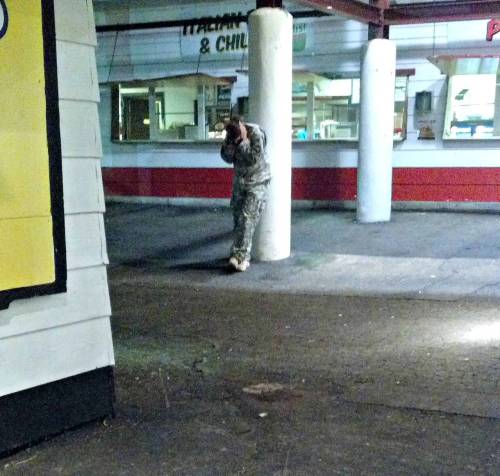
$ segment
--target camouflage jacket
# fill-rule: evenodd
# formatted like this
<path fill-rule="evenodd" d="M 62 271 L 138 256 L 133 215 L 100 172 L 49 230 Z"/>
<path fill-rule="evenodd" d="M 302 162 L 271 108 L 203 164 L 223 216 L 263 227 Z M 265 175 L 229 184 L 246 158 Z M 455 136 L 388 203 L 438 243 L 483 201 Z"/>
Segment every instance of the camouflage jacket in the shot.
<path fill-rule="evenodd" d="M 266 137 L 264 132 L 258 125 L 245 123 L 248 133 L 248 139 L 241 142 L 237 145 L 225 141 L 222 146 L 221 151 L 222 159 L 226 162 L 234 165 L 236 179 L 238 179 L 243 186 L 249 186 L 261 184 L 271 179 L 270 168 L 266 158 L 265 148 L 266 144 Z"/>

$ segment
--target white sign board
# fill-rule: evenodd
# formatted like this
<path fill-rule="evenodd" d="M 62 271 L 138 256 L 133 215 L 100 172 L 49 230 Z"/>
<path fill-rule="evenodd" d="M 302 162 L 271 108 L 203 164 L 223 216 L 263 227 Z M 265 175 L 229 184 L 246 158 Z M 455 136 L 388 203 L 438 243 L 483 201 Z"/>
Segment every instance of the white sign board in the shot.
<path fill-rule="evenodd" d="M 244 14 L 240 12 L 214 16 L 212 17 L 204 18 L 202 23 L 185 26 L 180 31 L 181 56 L 232 55 L 245 53 L 248 48 L 248 32 L 247 23 L 239 20 Z M 310 31 L 311 29 L 306 21 L 294 22 L 293 48 L 295 52 L 301 52 L 311 47 L 311 38 Z"/>

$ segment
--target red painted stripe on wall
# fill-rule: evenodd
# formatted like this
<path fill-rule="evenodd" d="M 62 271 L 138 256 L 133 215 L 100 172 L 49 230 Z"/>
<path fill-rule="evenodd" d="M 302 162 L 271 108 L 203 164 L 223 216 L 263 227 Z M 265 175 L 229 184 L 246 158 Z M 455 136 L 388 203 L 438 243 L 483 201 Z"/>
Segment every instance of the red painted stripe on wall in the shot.
<path fill-rule="evenodd" d="M 292 198 L 298 200 L 354 200 L 356 196 L 357 178 L 357 171 L 353 168 L 302 168 L 298 169 L 293 169 L 292 178 Z"/>
<path fill-rule="evenodd" d="M 473 185 L 500 185 L 500 168 L 395 168 L 393 172 L 393 183 L 401 184 L 412 184 L 416 185 L 420 184 L 449 185 L 462 185 L 466 184 Z"/>
<path fill-rule="evenodd" d="M 103 176 L 106 195 L 133 196 L 212 198 L 228 198 L 231 192 L 232 170 L 225 168 L 205 168 L 201 169 L 183 168 L 103 168 Z M 393 199 L 397 201 L 462 201 L 495 202 L 500 201 L 500 168 L 396 168 L 393 172 Z M 302 168 L 292 170 L 292 195 L 294 200 L 352 200 L 356 198 L 357 177 L 356 168 Z"/>

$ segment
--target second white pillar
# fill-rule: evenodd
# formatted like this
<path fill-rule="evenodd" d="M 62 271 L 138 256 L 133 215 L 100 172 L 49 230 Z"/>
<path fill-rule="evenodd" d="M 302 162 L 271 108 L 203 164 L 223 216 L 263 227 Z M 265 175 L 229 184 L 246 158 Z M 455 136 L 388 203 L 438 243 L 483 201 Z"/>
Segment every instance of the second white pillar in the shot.
<path fill-rule="evenodd" d="M 361 76 L 360 125 L 359 140 L 357 206 L 357 220 L 364 223 L 390 221 L 391 213 L 392 187 L 392 161 L 394 118 L 394 105 L 396 58 L 396 46 L 391 40 L 383 39 L 375 39 L 368 42 L 365 46 L 362 53 Z"/>

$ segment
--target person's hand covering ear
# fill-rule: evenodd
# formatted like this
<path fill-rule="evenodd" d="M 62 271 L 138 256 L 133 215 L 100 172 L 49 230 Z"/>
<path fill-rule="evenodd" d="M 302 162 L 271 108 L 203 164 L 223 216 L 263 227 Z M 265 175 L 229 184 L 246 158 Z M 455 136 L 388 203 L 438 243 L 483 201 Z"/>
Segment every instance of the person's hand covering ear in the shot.
<path fill-rule="evenodd" d="M 248 135 L 246 127 L 245 128 L 244 124 L 240 123 L 240 128 L 241 136 L 240 134 L 241 141 L 245 141 L 248 139 Z"/>

